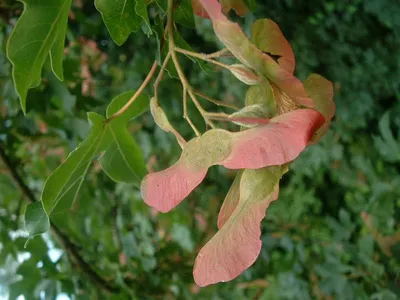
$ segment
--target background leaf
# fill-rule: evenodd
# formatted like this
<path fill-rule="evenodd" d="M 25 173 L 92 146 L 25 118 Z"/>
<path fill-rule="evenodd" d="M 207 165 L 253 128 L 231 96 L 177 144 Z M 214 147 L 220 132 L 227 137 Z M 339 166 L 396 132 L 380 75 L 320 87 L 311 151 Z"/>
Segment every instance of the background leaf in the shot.
<path fill-rule="evenodd" d="M 17 23 L 10 37 L 7 48 L 7 54 L 14 67 L 13 72 L 13 76 L 15 87 L 20 98 L 22 110 L 26 111 L 26 100 L 28 89 L 38 86 L 41 80 L 41 71 L 46 59 L 51 51 L 51 61 L 53 70 L 57 77 L 61 80 L 63 79 L 62 70 L 62 55 L 65 37 L 66 27 L 71 0 L 42 0 L 38 1 L 24 0 L 25 9 Z"/>
<path fill-rule="evenodd" d="M 44 208 L 47 214 L 50 215 L 56 207 L 58 212 L 68 209 L 75 201 L 78 196 L 83 181 L 91 164 L 93 157 L 97 155 L 110 143 L 109 136 L 106 132 L 106 128 L 103 123 L 104 119 L 100 115 L 93 113 L 89 113 L 88 117 L 92 124 L 91 130 L 87 137 L 74 151 L 70 153 L 68 157 L 50 176 L 47 180 L 43 189 L 42 196 L 42 200 Z"/>
<path fill-rule="evenodd" d="M 29 204 L 26 208 L 25 215 L 25 225 L 27 230 L 29 234 L 29 239 L 39 234 L 46 232 L 50 229 L 50 224 L 49 219 L 44 209 L 42 201 Z M 27 243 L 30 241 L 28 239 Z"/>
<path fill-rule="evenodd" d="M 104 22 L 110 34 L 114 41 L 118 45 L 122 45 L 127 39 L 132 32 L 137 32 L 140 28 L 141 20 L 135 10 L 137 0 L 118 0 L 114 1 L 104 0 L 96 0 L 95 3 L 96 8 L 101 12 Z"/>

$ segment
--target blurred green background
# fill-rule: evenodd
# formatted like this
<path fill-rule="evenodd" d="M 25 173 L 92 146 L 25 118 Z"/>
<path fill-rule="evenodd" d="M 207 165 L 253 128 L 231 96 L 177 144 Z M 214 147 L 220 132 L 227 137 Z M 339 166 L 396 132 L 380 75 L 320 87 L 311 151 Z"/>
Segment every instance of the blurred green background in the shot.
<path fill-rule="evenodd" d="M 124 91 L 138 87 L 150 68 L 156 54 L 157 44 L 154 34 L 149 38 L 141 31 L 132 35 L 121 48 L 113 43 L 92 1 L 74 0 L 70 16 L 65 55 L 65 83 L 59 82 L 46 65 L 41 86 L 30 91 L 27 100 L 27 117 L 22 114 L 11 78 L 11 66 L 5 54 L 6 43 L 23 5 L 13 0 L 0 0 L 0 150 L 8 162 L 0 160 L 0 299 L 167 299 L 364 299 L 387 300 L 400 298 L 400 27 L 400 4 L 397 0 L 311 1 L 277 0 L 251 1 L 255 11 L 242 19 L 235 17 L 248 30 L 254 18 L 267 17 L 277 22 L 293 47 L 297 62 L 296 73 L 303 80 L 310 73 L 318 73 L 334 82 L 337 113 L 330 130 L 320 143 L 308 148 L 294 163 L 290 172 L 282 179 L 280 198 L 272 204 L 262 225 L 263 250 L 254 265 L 233 281 L 200 289 L 193 283 L 192 268 L 197 252 L 215 232 L 218 211 L 236 173 L 214 166 L 203 183 L 178 208 L 167 214 L 157 214 L 143 203 L 137 187 L 112 182 L 94 163 L 76 206 L 63 217 L 53 220 L 60 232 L 37 237 L 24 249 L 27 234 L 24 228 L 23 214 L 29 201 L 26 195 L 39 199 L 45 179 L 85 136 L 89 127 L 86 118 L 86 111 L 104 112 L 111 99 Z M 151 168 L 160 170 L 175 162 L 181 153 L 173 137 L 155 127 L 151 115 L 147 113 L 130 125 L 130 130 L 137 140 Z M 246 88 L 227 72 L 203 72 L 197 64 L 182 57 L 185 71 L 194 87 L 218 99 L 242 105 Z M 182 116 L 180 82 L 166 77 L 160 89 L 160 102 L 176 127 L 187 139 L 192 134 Z M 196 19 L 196 31 L 179 26 L 182 37 L 197 51 L 210 52 L 220 49 L 208 20 Z M 149 14 L 154 17 L 158 7 L 149 1 Z M 13 179 L 13 171 L 17 172 L 27 189 Z M 200 118 L 191 107 L 196 124 L 203 126 Z M 207 109 L 218 111 L 213 105 L 203 103 Z"/>

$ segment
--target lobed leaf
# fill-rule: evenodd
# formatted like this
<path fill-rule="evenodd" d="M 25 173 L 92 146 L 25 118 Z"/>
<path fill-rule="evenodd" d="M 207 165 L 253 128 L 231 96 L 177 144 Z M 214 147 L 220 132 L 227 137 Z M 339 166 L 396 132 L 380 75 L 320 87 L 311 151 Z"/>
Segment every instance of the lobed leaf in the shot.
<path fill-rule="evenodd" d="M 95 0 L 95 4 L 96 8 L 101 14 L 104 22 L 112 38 L 117 45 L 122 45 L 127 39 L 131 33 L 139 30 L 141 25 L 142 20 L 138 15 L 135 10 L 137 0 L 116 0 L 112 1 L 106 0 Z"/>
<path fill-rule="evenodd" d="M 143 156 L 138 146 L 133 138 L 127 130 L 127 121 L 138 116 L 148 109 L 149 97 L 142 94 L 133 102 L 123 114 L 118 117 L 107 122 L 103 117 L 95 113 L 88 113 L 88 118 L 92 125 L 89 133 L 85 140 L 73 151 L 69 155 L 66 159 L 49 177 L 45 183 L 41 198 L 44 210 L 48 217 L 52 214 L 56 214 L 68 210 L 78 197 L 85 177 L 89 169 L 93 159 L 103 152 L 100 163 L 104 171 L 114 180 L 119 181 L 139 183 L 146 173 L 146 167 Z M 112 100 L 107 109 L 107 117 L 111 116 L 115 113 L 127 103 L 135 93 L 133 90 L 122 94 Z"/>
<path fill-rule="evenodd" d="M 143 29 L 143 30 L 148 36 L 152 34 L 152 30 L 148 14 L 147 9 L 147 4 L 145 0 L 134 0 L 136 1 L 135 10 L 136 14 L 142 18 L 145 24 L 145 26 Z"/>
<path fill-rule="evenodd" d="M 70 207 L 78 196 L 82 183 L 94 156 L 98 155 L 110 142 L 109 136 L 103 122 L 104 118 L 95 113 L 89 113 L 88 117 L 92 124 L 90 131 L 87 137 L 75 150 L 71 152 L 67 158 L 49 177 L 46 181 L 42 194 L 42 200 L 44 209 L 48 216 L 49 216 L 60 202 L 63 207 L 66 206 Z"/>
<path fill-rule="evenodd" d="M 112 121 L 108 126 L 112 141 L 99 160 L 102 170 L 113 180 L 117 182 L 135 183 L 139 186 L 142 179 L 147 173 L 146 165 L 140 148 L 125 126 L 121 126 L 121 124 Z"/>
<path fill-rule="evenodd" d="M 123 182 L 139 184 L 147 172 L 146 166 L 143 155 L 133 136 L 129 132 L 127 128 L 127 122 L 139 116 L 143 113 L 148 110 L 150 100 L 148 96 L 141 93 L 122 115 L 108 123 L 107 126 L 111 141 L 99 161 L 104 172 L 113 180 L 119 182 Z M 136 91 L 128 91 L 114 98 L 107 108 L 106 116 L 109 118 L 123 107 L 132 97 Z"/>
<path fill-rule="evenodd" d="M 277 199 L 278 195 L 278 185 L 281 175 L 281 168 L 279 167 L 269 167 L 256 170 L 244 170 L 240 182 L 240 197 L 236 207 L 230 217 L 211 240 L 201 249 L 196 259 L 193 273 L 195 281 L 199 286 L 204 286 L 220 282 L 228 281 L 234 279 L 255 262 L 260 252 L 262 243 L 260 239 L 261 232 L 260 227 L 260 223 L 265 216 L 265 212 L 271 202 Z"/>
<path fill-rule="evenodd" d="M 303 85 L 300 80 L 296 78 L 293 74 L 282 67 L 271 57 L 256 47 L 246 36 L 237 24 L 230 22 L 222 12 L 220 4 L 215 0 L 199 0 L 210 17 L 213 23 L 215 33 L 236 58 L 244 64 L 258 73 L 266 77 L 275 84 L 295 101 L 300 105 L 311 107 L 315 106 L 312 99 L 308 97 Z"/>
<path fill-rule="evenodd" d="M 123 114 L 118 117 L 115 121 L 122 123 L 126 123 L 130 120 L 135 118 L 141 115 L 149 109 L 150 99 L 148 95 L 141 93 L 136 99 L 128 108 Z M 114 98 L 108 106 L 106 112 L 106 117 L 109 118 L 120 110 L 133 96 L 137 92 L 132 90 L 133 91 L 128 91 Z"/>
<path fill-rule="evenodd" d="M 13 66 L 13 77 L 14 83 L 23 111 L 26 112 L 26 100 L 28 89 L 38 86 L 41 80 L 41 72 L 46 59 L 50 54 L 51 66 L 54 73 L 60 80 L 63 80 L 62 58 L 69 11 L 71 4 L 71 0 L 24 0 L 24 10 L 13 31 L 8 42 L 7 49 L 7 55 Z"/>
<path fill-rule="evenodd" d="M 179 1 L 176 1 L 174 8 L 174 21 L 183 26 L 189 28 L 195 28 L 194 16 L 193 13 L 194 13 L 193 8 L 194 8 L 192 5 L 191 0 L 183 0 Z M 167 11 L 168 4 L 168 0 L 156 0 L 156 2 L 161 9 L 162 10 L 166 13 Z"/>

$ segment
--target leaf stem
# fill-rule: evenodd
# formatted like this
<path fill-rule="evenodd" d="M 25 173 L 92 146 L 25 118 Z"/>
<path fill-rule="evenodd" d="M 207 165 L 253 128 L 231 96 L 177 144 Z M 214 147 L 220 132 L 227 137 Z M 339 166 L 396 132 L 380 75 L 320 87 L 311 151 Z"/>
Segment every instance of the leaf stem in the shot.
<path fill-rule="evenodd" d="M 142 83 L 141 85 L 135 93 L 127 103 L 118 111 L 107 119 L 106 122 L 109 122 L 114 119 L 123 114 L 138 97 L 143 91 L 146 87 L 154 75 L 157 68 L 157 61 L 154 61 L 152 66 L 148 74 L 145 79 Z"/>

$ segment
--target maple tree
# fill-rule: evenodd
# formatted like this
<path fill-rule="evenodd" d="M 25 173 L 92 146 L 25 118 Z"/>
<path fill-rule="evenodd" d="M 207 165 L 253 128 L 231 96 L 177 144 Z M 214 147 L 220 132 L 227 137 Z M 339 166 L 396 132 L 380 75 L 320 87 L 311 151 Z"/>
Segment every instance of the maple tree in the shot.
<path fill-rule="evenodd" d="M 241 16 L 249 10 L 243 0 L 192 0 L 192 11 L 201 17 L 209 18 L 217 38 L 224 44 L 225 48 L 210 54 L 195 52 L 181 40 L 175 22 L 184 25 L 191 20 L 180 15 L 177 6 L 189 4 L 160 0 L 160 6 L 165 12 L 166 23 L 161 19 L 159 59 L 155 60 L 146 78 L 137 90 L 125 92 L 112 100 L 107 109 L 105 117 L 93 112 L 87 113 L 91 128 L 87 137 L 49 177 L 42 192 L 41 201 L 30 204 L 25 213 L 26 226 L 31 238 L 50 229 L 50 220 L 74 205 L 91 164 L 96 159 L 105 173 L 114 181 L 131 183 L 140 186 L 143 200 L 160 212 L 168 212 L 182 201 L 202 182 L 210 166 L 221 165 L 229 169 L 240 169 L 219 213 L 218 224 L 219 230 L 199 253 L 194 266 L 194 278 L 199 287 L 233 279 L 254 263 L 261 250 L 260 224 L 269 205 L 279 197 L 279 181 L 290 168 L 290 164 L 308 146 L 319 141 L 328 129 L 335 112 L 332 84 L 320 75 L 312 74 L 303 82 L 294 76 L 295 62 L 293 51 L 276 23 L 268 19 L 261 19 L 253 22 L 251 38 L 247 37 L 238 25 L 227 18 L 226 14 L 232 10 Z M 63 79 L 62 61 L 69 9 L 72 0 L 52 0 L 32 1 L 25 0 L 25 9 L 14 29 L 7 46 L 8 56 L 13 65 L 13 79 L 24 113 L 28 90 L 39 85 L 43 66 L 49 56 L 52 70 L 59 80 Z M 183 71 L 178 58 L 181 54 L 196 60 L 200 65 L 205 62 L 230 71 L 238 80 L 250 86 L 243 107 L 232 113 L 206 111 L 198 100 L 199 96 L 222 107 L 233 108 L 226 103 L 214 99 L 193 88 Z M 164 131 L 172 133 L 182 148 L 181 157 L 174 165 L 162 171 L 147 174 L 146 165 L 140 148 L 127 128 L 128 122 L 150 109 L 156 124 Z M 95 4 L 116 44 L 122 45 L 131 33 L 141 28 L 150 35 L 152 30 L 144 1 L 106 1 L 95 0 Z M 159 101 L 158 90 L 166 70 L 181 82 L 183 93 L 182 104 L 185 118 L 195 137 L 187 141 L 170 122 Z M 187 109 L 189 99 L 193 102 L 207 126 L 207 131 L 201 132 L 192 121 Z M 216 121 L 237 124 L 236 132 L 218 128 Z M 153 95 L 146 95 L 143 91 L 155 76 Z M 225 64 L 218 59 L 227 56 L 235 60 L 232 64 Z M 38 18 L 44 22 L 35 23 Z"/>

